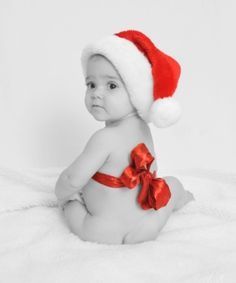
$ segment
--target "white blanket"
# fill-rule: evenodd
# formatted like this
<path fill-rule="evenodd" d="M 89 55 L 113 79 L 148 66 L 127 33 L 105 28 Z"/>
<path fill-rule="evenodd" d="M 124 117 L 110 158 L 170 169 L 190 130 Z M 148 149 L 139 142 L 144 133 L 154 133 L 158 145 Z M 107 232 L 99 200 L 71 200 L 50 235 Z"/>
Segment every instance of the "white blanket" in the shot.
<path fill-rule="evenodd" d="M 55 182 L 62 169 L 58 168 L 38 169 L 33 169 L 25 171 L 18 171 L 0 167 L 0 282 L 7 283 L 26 283 L 69 282 L 84 283 L 107 282 L 111 283 L 122 282 L 142 283 L 189 282 L 220 282 L 225 283 L 236 282 L 236 174 L 227 174 L 211 171 L 195 170 L 170 172 L 182 181 L 186 189 L 194 194 L 196 201 L 188 203 L 185 207 L 172 214 L 167 223 L 155 241 L 132 245 L 106 245 L 82 241 L 69 231 L 62 216 L 62 212 L 58 209 L 54 191 Z"/>

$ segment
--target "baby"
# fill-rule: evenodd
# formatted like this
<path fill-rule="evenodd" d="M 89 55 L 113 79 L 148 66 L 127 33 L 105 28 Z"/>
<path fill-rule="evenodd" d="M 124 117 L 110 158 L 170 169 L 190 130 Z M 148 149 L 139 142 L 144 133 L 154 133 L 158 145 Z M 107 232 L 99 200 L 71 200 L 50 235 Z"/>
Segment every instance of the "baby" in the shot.
<path fill-rule="evenodd" d="M 180 118 L 180 108 L 172 96 L 176 88 L 180 73 L 180 66 L 175 60 L 158 49 L 148 37 L 139 31 L 128 30 L 101 39 L 86 46 L 83 50 L 81 60 L 87 87 L 85 99 L 85 104 L 88 110 L 97 121 L 105 121 L 105 127 L 95 132 L 89 140 L 83 151 L 68 168 L 63 171 L 56 183 L 55 192 L 70 230 L 83 240 L 106 244 L 131 244 L 154 240 L 167 221 L 171 213 L 195 198 L 192 194 L 184 189 L 182 184 L 177 178 L 170 176 L 161 178 L 156 175 L 157 167 L 152 136 L 148 125 L 151 121 L 156 127 L 166 127 L 172 125 Z"/>

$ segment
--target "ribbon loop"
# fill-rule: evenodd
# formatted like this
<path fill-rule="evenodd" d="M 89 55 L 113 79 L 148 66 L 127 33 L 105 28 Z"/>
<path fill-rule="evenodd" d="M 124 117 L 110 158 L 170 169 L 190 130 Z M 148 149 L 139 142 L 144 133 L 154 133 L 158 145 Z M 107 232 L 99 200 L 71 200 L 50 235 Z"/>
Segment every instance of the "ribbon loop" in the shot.
<path fill-rule="evenodd" d="M 171 194 L 168 186 L 164 179 L 160 178 L 156 178 L 156 170 L 152 174 L 149 170 L 154 158 L 148 150 L 144 143 L 137 145 L 132 151 L 131 154 L 131 165 L 125 168 L 125 169 L 119 179 L 124 183 L 124 185 L 131 189 L 135 187 L 141 182 L 141 189 L 137 200 L 141 207 L 146 210 L 152 208 L 156 210 L 159 209 L 167 204 L 171 196 Z"/>

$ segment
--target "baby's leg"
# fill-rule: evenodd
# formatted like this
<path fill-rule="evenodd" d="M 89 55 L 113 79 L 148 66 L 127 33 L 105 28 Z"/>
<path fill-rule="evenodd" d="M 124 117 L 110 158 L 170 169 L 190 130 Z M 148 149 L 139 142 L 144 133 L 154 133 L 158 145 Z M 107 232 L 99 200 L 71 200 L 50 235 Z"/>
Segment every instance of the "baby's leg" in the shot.
<path fill-rule="evenodd" d="M 132 244 L 146 241 L 155 240 L 158 234 L 164 226 L 168 220 L 172 212 L 179 209 L 185 205 L 185 204 L 194 199 L 192 194 L 184 189 L 182 184 L 177 178 L 170 176 L 164 178 L 170 189 L 171 193 L 171 197 L 167 205 L 158 210 L 150 210 L 149 214 L 141 221 L 139 223 L 135 228 L 124 237 L 123 242 L 125 244 Z"/>
<path fill-rule="evenodd" d="M 63 209 L 66 221 L 71 231 L 78 236 L 82 240 L 93 242 L 108 244 L 122 244 L 123 235 L 124 235 L 123 229 L 123 225 L 121 225 L 115 221 L 104 219 L 100 217 L 93 215 L 88 211 L 85 203 L 83 198 L 79 198 L 72 196 L 72 200 L 70 200 L 64 204 Z"/>
<path fill-rule="evenodd" d="M 84 204 L 77 200 L 69 200 L 64 206 L 64 213 L 66 221 L 71 231 L 75 234 L 79 236 L 82 240 L 84 239 L 83 234 L 83 228 L 84 220 L 87 214 L 89 213 L 85 205 L 86 204 Z"/>
<path fill-rule="evenodd" d="M 174 204 L 173 211 L 179 210 L 181 208 L 189 202 L 193 200 L 195 200 L 193 194 L 190 192 L 184 189 L 183 185 L 182 184 L 177 178 L 172 176 L 167 176 L 169 177 L 164 177 L 164 178 L 168 185 L 171 191 L 173 198 Z"/>

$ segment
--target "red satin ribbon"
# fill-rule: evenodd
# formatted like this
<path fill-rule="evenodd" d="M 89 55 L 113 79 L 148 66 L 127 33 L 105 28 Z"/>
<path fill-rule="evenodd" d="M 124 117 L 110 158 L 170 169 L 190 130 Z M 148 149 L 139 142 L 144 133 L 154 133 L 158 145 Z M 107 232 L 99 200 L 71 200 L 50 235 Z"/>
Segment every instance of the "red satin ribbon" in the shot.
<path fill-rule="evenodd" d="M 166 206 L 171 196 L 171 193 L 169 187 L 163 178 L 156 178 L 156 170 L 152 174 L 149 170 L 154 158 L 148 150 L 144 143 L 139 143 L 131 152 L 131 164 L 125 168 L 123 172 L 120 177 L 116 177 L 103 173 L 98 172 L 91 178 L 100 183 L 113 188 L 127 187 L 131 189 L 135 188 L 141 182 L 141 189 L 139 194 L 137 200 L 141 207 L 145 210 L 153 208 L 153 209 L 157 210 L 162 207 Z"/>

